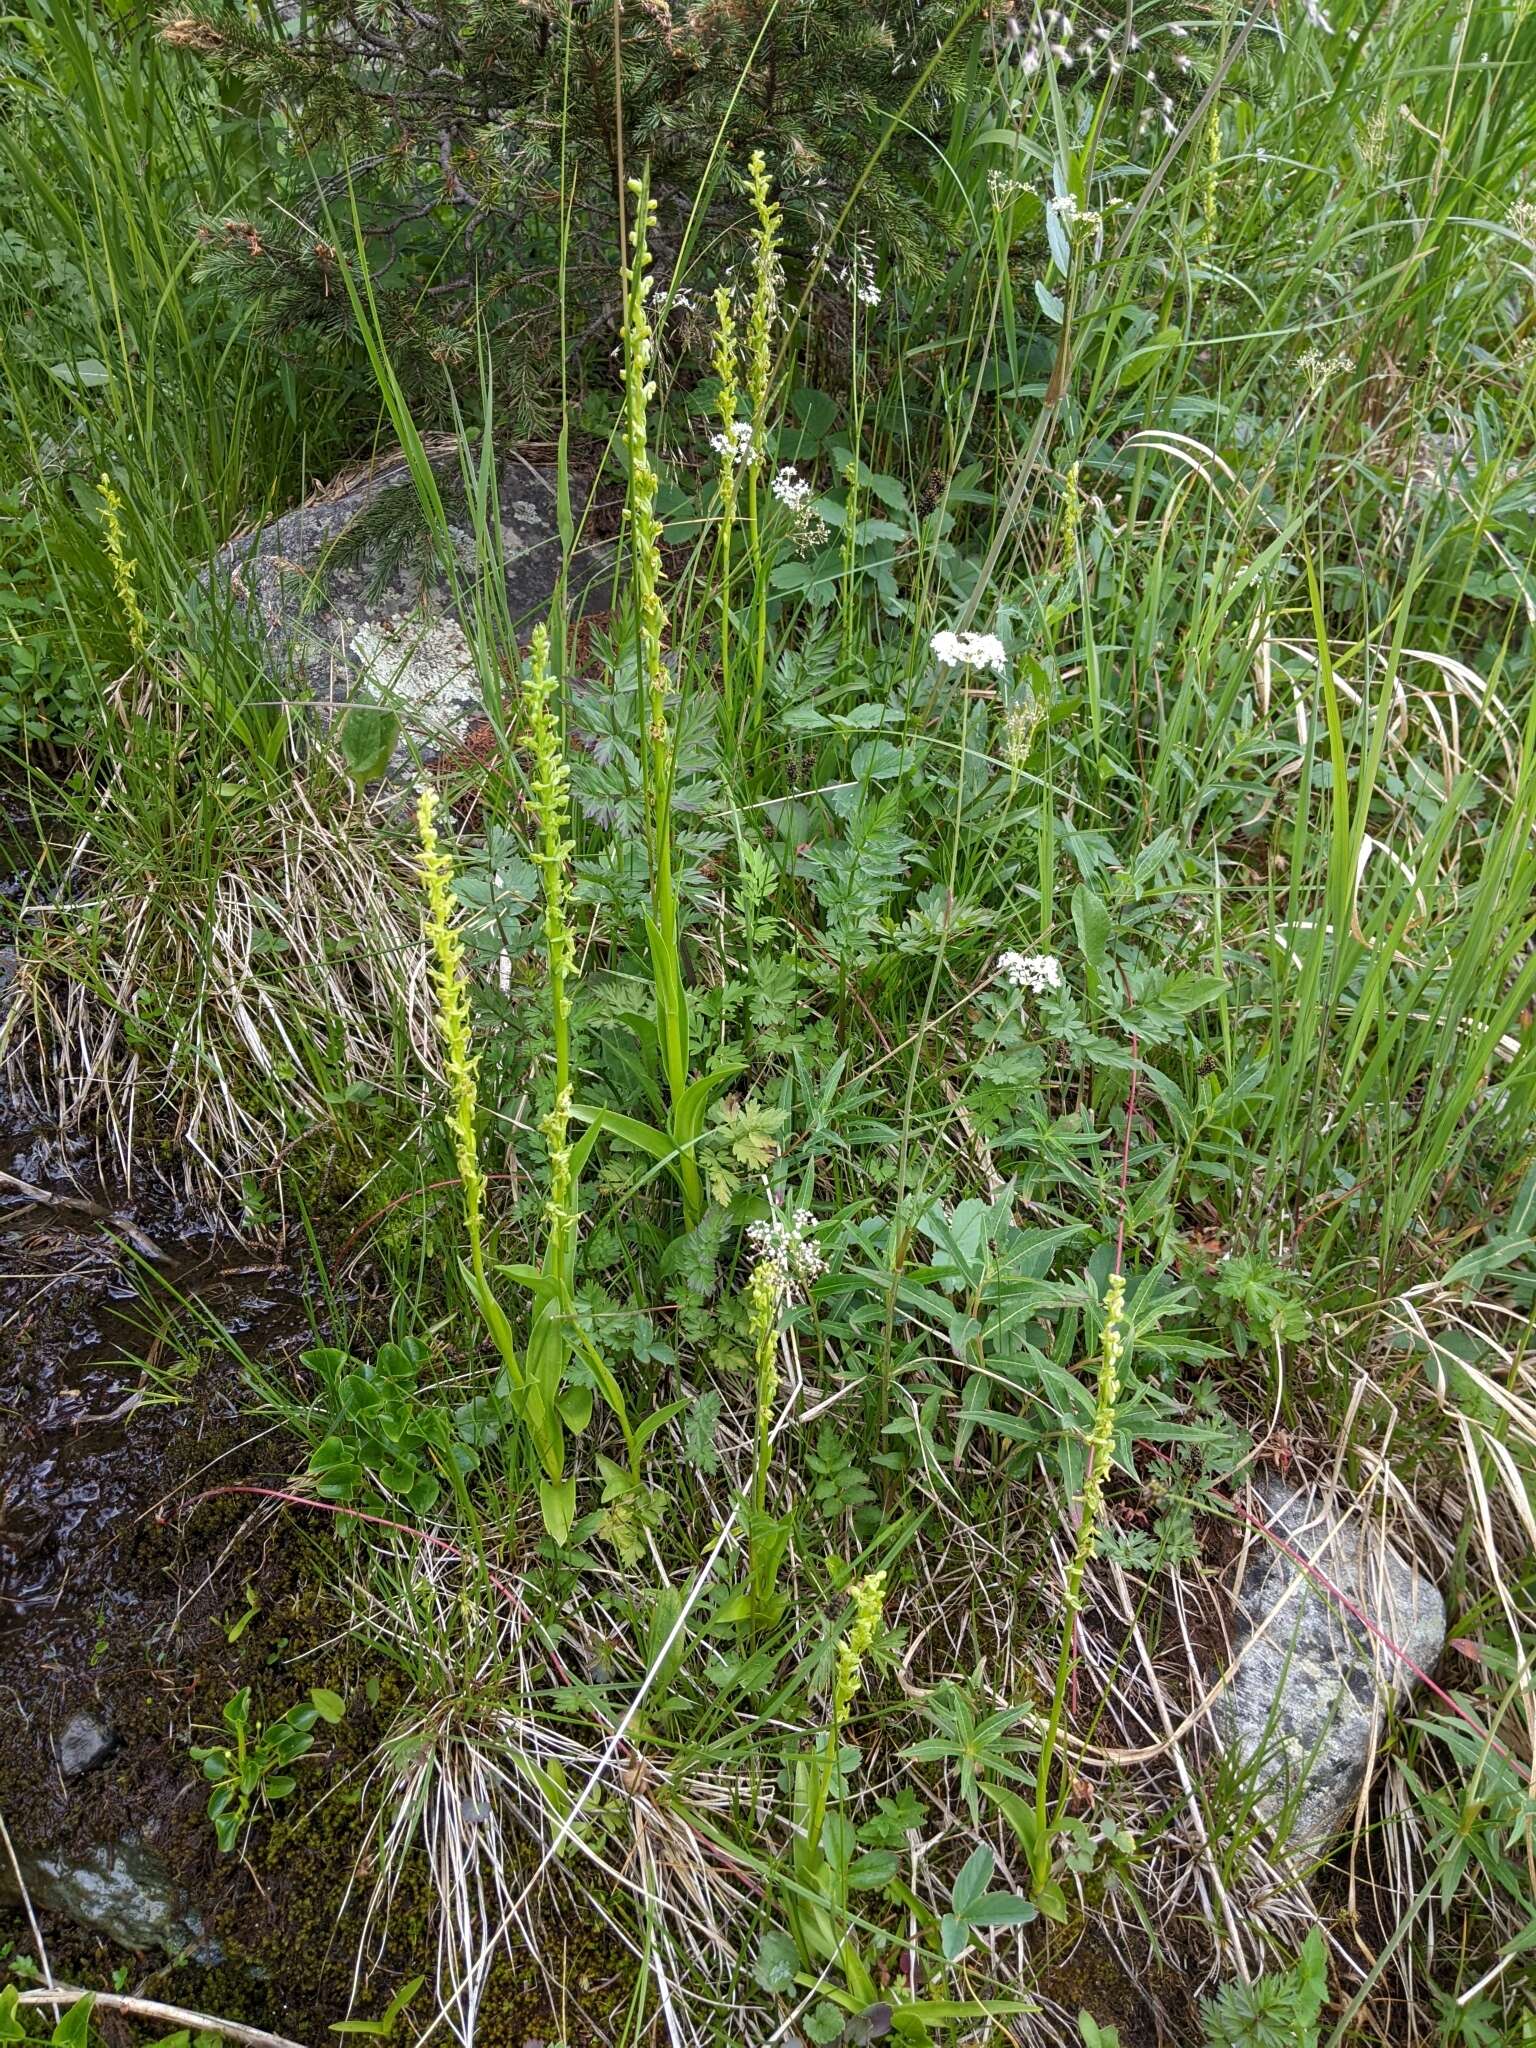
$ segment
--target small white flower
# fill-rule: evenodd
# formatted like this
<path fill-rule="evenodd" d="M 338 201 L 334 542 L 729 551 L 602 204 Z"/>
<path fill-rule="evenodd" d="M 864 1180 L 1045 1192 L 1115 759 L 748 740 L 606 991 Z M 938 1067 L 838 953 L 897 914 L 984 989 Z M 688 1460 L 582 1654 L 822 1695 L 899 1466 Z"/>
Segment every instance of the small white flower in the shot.
<path fill-rule="evenodd" d="M 1345 353 L 1328 354 L 1318 348 L 1311 348 L 1298 359 L 1297 366 L 1313 388 L 1318 389 L 1331 379 L 1346 373 L 1352 368 L 1351 358 Z"/>
<path fill-rule="evenodd" d="M 995 966 L 994 973 L 1006 980 L 1014 987 L 1025 989 L 1036 995 L 1062 988 L 1063 980 L 1059 959 L 1049 954 L 1024 954 L 1009 950 L 1000 955 Z"/>
<path fill-rule="evenodd" d="M 1022 769 L 1028 759 L 1036 733 L 1045 716 L 1045 707 L 1030 694 L 1024 700 L 1008 707 L 1003 714 L 1003 742 L 1006 758 L 1014 769 Z"/>
<path fill-rule="evenodd" d="M 774 498 L 789 511 L 799 513 L 809 502 L 812 490 L 810 481 L 801 477 L 793 466 L 785 466 L 780 469 L 775 477 L 771 488 Z"/>
<path fill-rule="evenodd" d="M 800 1207 L 792 1212 L 774 1211 L 768 1218 L 749 1224 L 747 1233 L 757 1261 L 770 1267 L 781 1290 L 788 1294 L 806 1289 L 825 1268 L 825 1261 L 813 1237 L 815 1218 L 811 1211 Z"/>
<path fill-rule="evenodd" d="M 856 300 L 867 306 L 876 307 L 881 303 L 882 293 L 875 279 L 872 259 L 866 251 L 856 245 L 852 263 L 839 272 L 839 282 L 852 287 Z"/>
<path fill-rule="evenodd" d="M 826 546 L 830 538 L 830 529 L 826 521 L 817 513 L 807 507 L 798 515 L 793 533 L 793 544 L 796 554 L 803 559 L 816 553 Z"/>
<path fill-rule="evenodd" d="M 713 451 L 723 459 L 737 466 L 748 466 L 757 462 L 760 458 L 755 444 L 752 422 L 738 418 L 729 430 L 714 433 L 710 438 L 710 445 Z"/>
<path fill-rule="evenodd" d="M 993 635 L 968 632 L 958 633 L 945 629 L 935 633 L 930 640 L 930 651 L 941 667 L 959 667 L 978 672 L 986 672 L 1000 678 L 1006 673 L 1007 655 L 1000 639 Z"/>
<path fill-rule="evenodd" d="M 1034 189 L 1025 181 L 996 170 L 988 172 L 988 187 L 993 207 L 1000 212 L 1013 205 L 1016 199 Z"/>

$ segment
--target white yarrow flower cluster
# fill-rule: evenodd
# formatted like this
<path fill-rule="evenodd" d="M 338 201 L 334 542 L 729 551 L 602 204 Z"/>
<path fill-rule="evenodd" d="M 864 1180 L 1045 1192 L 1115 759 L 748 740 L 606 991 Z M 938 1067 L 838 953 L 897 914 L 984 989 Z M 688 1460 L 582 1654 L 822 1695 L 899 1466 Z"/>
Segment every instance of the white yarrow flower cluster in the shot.
<path fill-rule="evenodd" d="M 1052 198 L 1048 203 L 1069 241 L 1073 243 L 1085 243 L 1101 236 L 1103 227 L 1103 213 L 1082 207 L 1070 192 Z"/>
<path fill-rule="evenodd" d="M 810 480 L 801 477 L 793 465 L 780 468 L 771 485 L 773 497 L 790 512 L 799 513 L 809 502 L 813 490 Z"/>
<path fill-rule="evenodd" d="M 758 1264 L 769 1266 L 782 1293 L 791 1294 L 807 1289 L 825 1268 L 825 1262 L 812 1234 L 816 1221 L 811 1211 L 799 1208 L 792 1212 L 775 1212 L 768 1217 L 750 1224 L 747 1233 Z"/>
<path fill-rule="evenodd" d="M 813 486 L 809 479 L 803 478 L 793 466 L 786 465 L 779 470 L 771 486 L 773 498 L 793 516 L 792 542 L 796 553 L 803 558 L 814 553 L 826 544 L 829 534 L 826 522 L 812 507 Z"/>
<path fill-rule="evenodd" d="M 946 629 L 935 633 L 930 640 L 930 651 L 941 667 L 957 667 L 1002 678 L 1006 672 L 1007 656 L 1001 640 L 993 635 L 967 631 L 958 633 Z"/>
<path fill-rule="evenodd" d="M 1063 980 L 1060 963 L 1056 956 L 1047 954 L 1024 954 L 1011 950 L 999 955 L 994 972 L 1014 987 L 1024 989 L 1036 995 L 1061 989 Z"/>
<path fill-rule="evenodd" d="M 736 419 L 728 431 L 715 432 L 710 438 L 710 447 L 717 455 L 740 468 L 756 463 L 760 458 L 755 442 L 752 423 L 744 419 Z"/>
<path fill-rule="evenodd" d="M 1332 379 L 1348 372 L 1353 366 L 1349 355 L 1342 352 L 1329 354 L 1319 348 L 1311 348 L 1298 359 L 1297 366 L 1313 388 L 1318 388 Z"/>

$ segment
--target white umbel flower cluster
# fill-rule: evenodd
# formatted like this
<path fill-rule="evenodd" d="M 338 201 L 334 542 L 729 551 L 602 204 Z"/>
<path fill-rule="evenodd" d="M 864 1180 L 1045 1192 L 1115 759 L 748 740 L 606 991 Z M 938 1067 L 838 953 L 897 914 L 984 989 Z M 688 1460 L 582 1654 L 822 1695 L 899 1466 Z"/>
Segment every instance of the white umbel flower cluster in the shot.
<path fill-rule="evenodd" d="M 941 667 L 958 667 L 1000 678 L 1006 673 L 1007 655 L 1002 643 L 996 636 L 967 631 L 958 633 L 946 629 L 935 633 L 930 640 L 930 651 Z"/>
<path fill-rule="evenodd" d="M 802 478 L 793 466 L 781 467 L 771 485 L 773 497 L 790 512 L 799 513 L 809 502 L 812 491 L 812 484 L 808 479 Z"/>
<path fill-rule="evenodd" d="M 797 554 L 803 558 L 823 547 L 829 538 L 829 529 L 824 519 L 812 508 L 813 486 L 810 480 L 802 477 L 793 466 L 787 465 L 779 469 L 771 485 L 772 495 L 793 517 L 792 543 Z"/>
<path fill-rule="evenodd" d="M 1000 954 L 994 972 L 1013 986 L 1037 995 L 1061 989 L 1063 983 L 1061 967 L 1057 956 L 1046 954 L 1025 954 L 1010 950 Z"/>
<path fill-rule="evenodd" d="M 747 1232 L 757 1263 L 769 1266 L 782 1293 L 791 1294 L 805 1290 L 824 1270 L 825 1262 L 812 1234 L 816 1221 L 811 1211 L 799 1208 L 792 1212 L 775 1212 L 768 1217 L 750 1224 Z"/>
<path fill-rule="evenodd" d="M 728 431 L 715 432 L 710 438 L 710 446 L 717 455 L 740 468 L 756 463 L 760 458 L 755 442 L 752 423 L 744 419 L 736 419 Z"/>
<path fill-rule="evenodd" d="M 1311 348 L 1299 357 L 1297 366 L 1314 390 L 1331 380 L 1346 373 L 1353 367 L 1352 357 L 1344 352 L 1328 353 L 1318 348 Z"/>

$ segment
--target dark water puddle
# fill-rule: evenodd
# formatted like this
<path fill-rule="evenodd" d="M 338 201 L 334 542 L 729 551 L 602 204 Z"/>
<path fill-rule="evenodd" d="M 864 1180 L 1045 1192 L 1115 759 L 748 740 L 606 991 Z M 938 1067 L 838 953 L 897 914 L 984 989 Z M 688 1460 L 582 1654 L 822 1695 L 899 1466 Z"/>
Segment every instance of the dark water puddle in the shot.
<path fill-rule="evenodd" d="M 98 1628 L 119 1602 L 100 1570 L 104 1552 L 125 1523 L 156 1511 L 170 1478 L 165 1458 L 171 1439 L 235 1424 L 242 1397 L 238 1368 L 196 1339 L 215 1320 L 259 1353 L 290 1349 L 308 1327 L 294 1274 L 214 1236 L 167 1195 L 141 1191 L 131 1203 L 89 1181 L 84 1147 L 74 1154 L 17 1112 L 0 1106 L 0 1640 L 24 1626 L 31 1649 L 62 1654 L 84 1621 Z"/>

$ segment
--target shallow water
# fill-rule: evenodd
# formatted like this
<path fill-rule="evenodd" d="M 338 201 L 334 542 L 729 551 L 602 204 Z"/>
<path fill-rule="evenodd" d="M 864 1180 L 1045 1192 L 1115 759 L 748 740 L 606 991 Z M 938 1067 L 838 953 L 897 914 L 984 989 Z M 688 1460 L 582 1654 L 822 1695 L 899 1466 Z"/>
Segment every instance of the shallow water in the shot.
<path fill-rule="evenodd" d="M 58 1654 L 83 1616 L 98 1628 L 120 1603 L 104 1567 L 106 1550 L 125 1522 L 156 1512 L 165 1483 L 164 1456 L 169 1436 L 234 1421 L 239 1390 L 233 1361 L 196 1344 L 210 1317 L 260 1351 L 289 1346 L 305 1323 L 292 1273 L 213 1233 L 144 1175 L 134 1199 L 93 1180 L 87 1148 L 63 1145 L 15 1107 L 0 1107 L 0 1640 L 25 1620 L 30 1643 Z"/>

